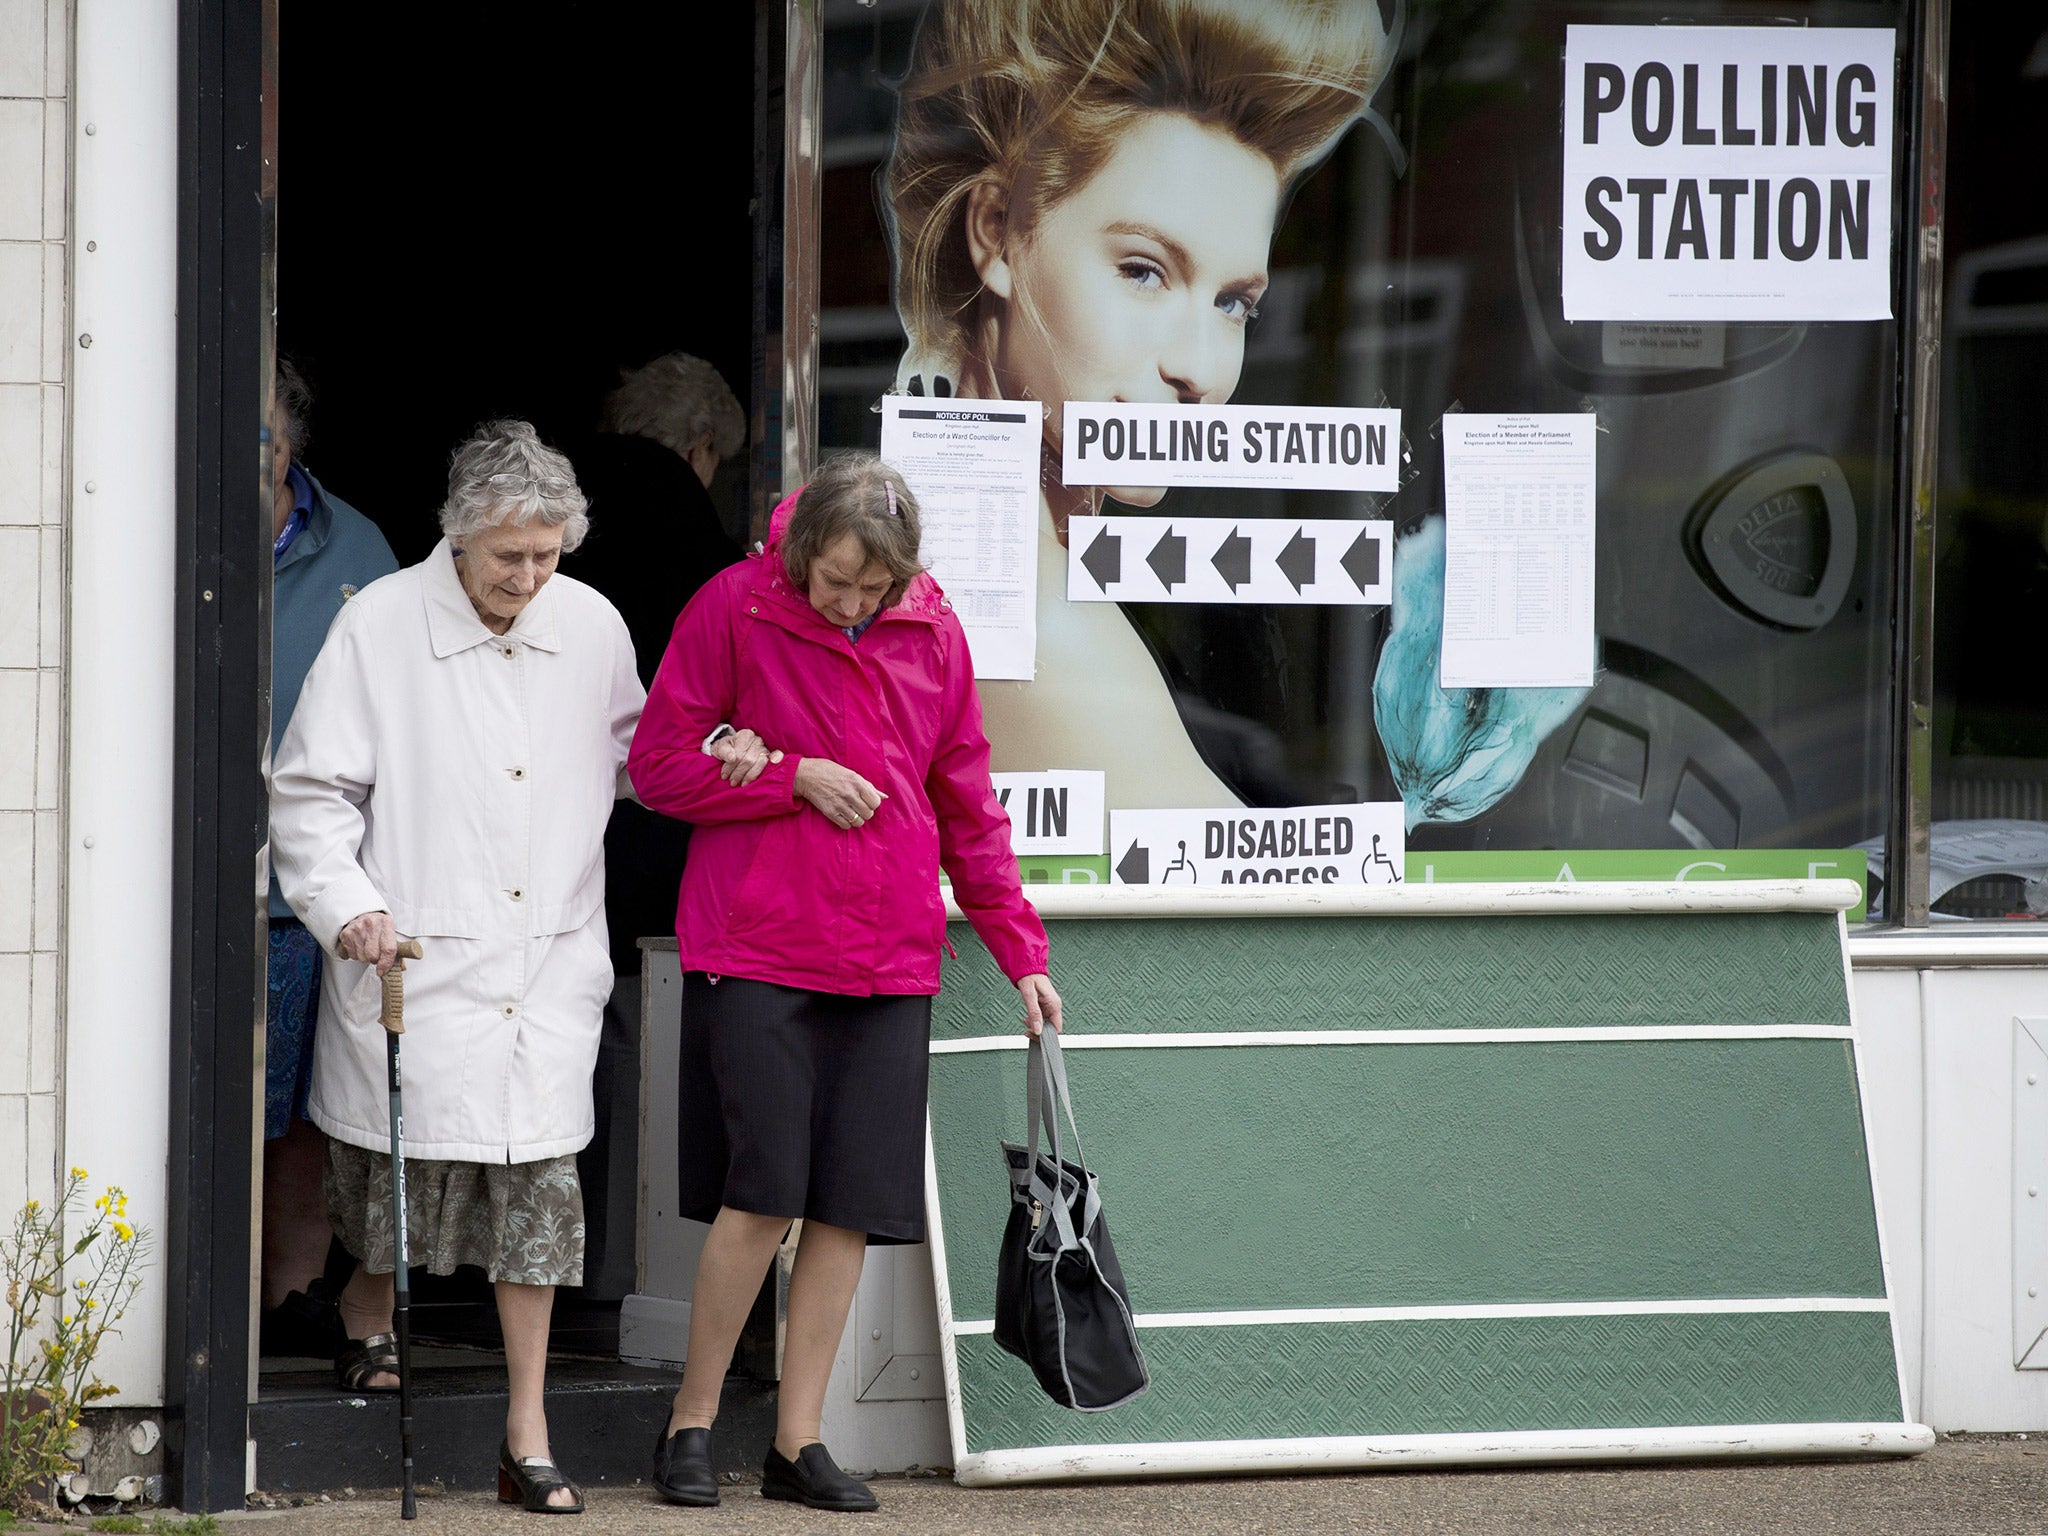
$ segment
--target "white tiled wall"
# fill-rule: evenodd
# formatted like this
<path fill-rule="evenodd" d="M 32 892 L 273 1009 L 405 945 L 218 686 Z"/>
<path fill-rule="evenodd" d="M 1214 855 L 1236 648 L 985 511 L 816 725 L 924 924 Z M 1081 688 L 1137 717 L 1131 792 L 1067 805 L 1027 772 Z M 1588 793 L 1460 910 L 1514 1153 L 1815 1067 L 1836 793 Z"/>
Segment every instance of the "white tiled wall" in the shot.
<path fill-rule="evenodd" d="M 66 409 L 69 8 L 68 0 L 0 0 L 0 1221 L 31 1195 L 49 1199 L 58 1161 L 64 877 L 61 784 L 64 713 L 64 454 Z"/>

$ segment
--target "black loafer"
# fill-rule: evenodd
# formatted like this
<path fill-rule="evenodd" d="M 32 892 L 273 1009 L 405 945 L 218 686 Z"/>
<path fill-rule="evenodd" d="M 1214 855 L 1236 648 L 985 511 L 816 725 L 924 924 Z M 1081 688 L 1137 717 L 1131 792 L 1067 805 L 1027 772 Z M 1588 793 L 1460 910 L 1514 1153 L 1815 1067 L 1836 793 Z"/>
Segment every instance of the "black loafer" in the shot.
<path fill-rule="evenodd" d="M 709 1460 L 709 1430 L 704 1428 L 685 1428 L 659 1438 L 655 1450 L 652 1483 L 663 1498 L 670 1503 L 698 1507 L 716 1506 L 720 1501 L 717 1481 Z"/>
<path fill-rule="evenodd" d="M 802 1447 L 794 1463 L 771 1445 L 764 1460 L 762 1494 L 765 1498 L 798 1502 L 815 1509 L 845 1512 L 868 1512 L 878 1510 L 878 1501 L 867 1485 L 839 1468 L 822 1442 L 813 1442 Z"/>

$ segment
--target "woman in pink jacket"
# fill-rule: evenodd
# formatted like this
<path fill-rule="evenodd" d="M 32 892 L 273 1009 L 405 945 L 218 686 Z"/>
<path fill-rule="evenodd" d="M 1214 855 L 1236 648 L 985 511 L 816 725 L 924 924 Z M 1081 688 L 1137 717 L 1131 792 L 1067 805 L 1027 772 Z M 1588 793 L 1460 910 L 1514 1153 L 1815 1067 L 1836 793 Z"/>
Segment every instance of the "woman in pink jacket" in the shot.
<path fill-rule="evenodd" d="M 918 565 L 919 513 L 902 477 L 869 453 L 835 457 L 775 512 L 768 549 L 723 572 L 696 595 L 678 620 L 632 744 L 628 772 L 647 806 L 696 824 L 676 916 L 684 986 L 680 1120 L 681 1213 L 712 1222 L 695 1281 L 686 1374 L 656 1454 L 655 1485 L 672 1503 L 717 1504 L 707 1438 L 737 1336 L 791 1218 L 805 1219 L 789 1300 L 777 1433 L 764 1464 L 763 1494 L 825 1509 L 874 1510 L 873 1493 L 838 1468 L 818 1438 L 824 1393 L 868 1244 L 922 1241 L 929 1001 L 939 988 L 945 916 L 937 878 L 943 864 L 958 903 L 1021 994 L 1027 1031 L 1061 1023 L 1044 928 L 1022 893 L 1006 815 L 995 800 L 965 632 L 939 587 Z M 722 762 L 708 747 L 727 722 L 741 722 L 772 747 Z"/>

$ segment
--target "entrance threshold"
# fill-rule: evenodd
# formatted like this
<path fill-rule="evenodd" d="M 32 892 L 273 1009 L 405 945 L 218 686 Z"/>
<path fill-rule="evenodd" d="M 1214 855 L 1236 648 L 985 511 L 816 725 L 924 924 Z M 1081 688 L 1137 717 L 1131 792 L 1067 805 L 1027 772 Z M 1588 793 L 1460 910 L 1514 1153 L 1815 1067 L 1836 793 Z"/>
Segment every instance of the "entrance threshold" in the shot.
<path fill-rule="evenodd" d="M 260 1400 L 249 1409 L 250 1434 L 256 1440 L 256 1486 L 271 1494 L 393 1488 L 400 1482 L 398 1406 L 396 1395 L 343 1393 L 336 1388 L 331 1367 L 264 1370 Z M 584 1487 L 629 1486 L 648 1478 L 657 1433 L 665 1426 L 678 1379 L 675 1373 L 592 1359 L 551 1358 L 546 1392 L 551 1448 L 565 1474 Z M 507 1404 L 503 1357 L 483 1351 L 423 1346 L 415 1348 L 414 1429 L 416 1479 L 420 1486 L 460 1490 L 494 1488 Z M 775 1430 L 775 1384 L 733 1374 L 725 1383 L 712 1454 L 717 1472 L 755 1472 Z"/>

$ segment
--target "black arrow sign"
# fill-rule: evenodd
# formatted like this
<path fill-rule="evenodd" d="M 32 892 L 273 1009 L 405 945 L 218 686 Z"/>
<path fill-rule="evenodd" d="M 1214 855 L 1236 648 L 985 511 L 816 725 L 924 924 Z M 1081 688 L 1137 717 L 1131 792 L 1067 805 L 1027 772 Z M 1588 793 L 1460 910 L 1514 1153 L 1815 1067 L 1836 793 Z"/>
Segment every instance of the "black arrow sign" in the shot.
<path fill-rule="evenodd" d="M 1277 566 L 1290 581 L 1298 594 L 1315 579 L 1315 541 L 1306 536 L 1305 530 L 1298 530 L 1276 559 Z"/>
<path fill-rule="evenodd" d="M 1147 557 L 1147 563 L 1169 592 L 1177 585 L 1186 581 L 1186 538 L 1173 532 L 1171 526 Z"/>
<path fill-rule="evenodd" d="M 1149 849 L 1134 842 L 1116 866 L 1117 877 L 1125 884 L 1149 884 Z"/>
<path fill-rule="evenodd" d="M 1234 526 L 1211 558 L 1212 565 L 1233 591 L 1250 582 L 1252 544 L 1248 537 L 1242 536 Z"/>
<path fill-rule="evenodd" d="M 1083 554 L 1081 563 L 1103 590 L 1120 580 L 1121 562 L 1121 538 L 1113 533 L 1105 526 Z"/>
<path fill-rule="evenodd" d="M 1381 542 L 1371 530 L 1365 530 L 1340 560 L 1340 564 L 1363 593 L 1380 583 L 1381 577 Z"/>

